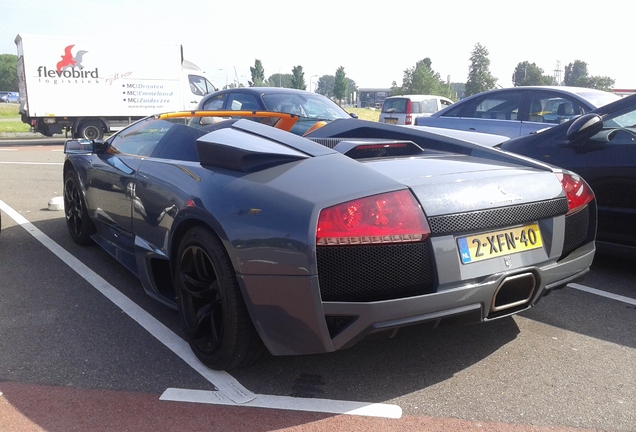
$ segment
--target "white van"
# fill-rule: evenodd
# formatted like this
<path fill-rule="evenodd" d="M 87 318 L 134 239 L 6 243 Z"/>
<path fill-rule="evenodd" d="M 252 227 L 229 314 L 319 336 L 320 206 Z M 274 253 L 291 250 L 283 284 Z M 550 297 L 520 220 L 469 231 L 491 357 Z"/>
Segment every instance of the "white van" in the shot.
<path fill-rule="evenodd" d="M 399 96 L 391 96 L 384 100 L 379 120 L 380 122 L 387 123 L 405 125 L 411 125 L 415 124 L 415 118 L 419 116 L 426 116 L 436 112 L 452 104 L 453 101 L 445 97 L 433 95 L 401 95 Z"/>

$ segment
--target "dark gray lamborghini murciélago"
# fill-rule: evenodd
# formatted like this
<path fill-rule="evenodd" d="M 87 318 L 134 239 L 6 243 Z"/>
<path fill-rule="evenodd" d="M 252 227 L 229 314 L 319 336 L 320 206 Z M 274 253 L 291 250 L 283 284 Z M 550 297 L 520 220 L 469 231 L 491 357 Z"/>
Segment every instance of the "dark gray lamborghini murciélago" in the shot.
<path fill-rule="evenodd" d="M 142 119 L 104 141 L 66 141 L 63 173 L 66 222 L 75 242 L 85 245 L 96 242 L 136 275 L 149 295 L 178 310 L 189 343 L 200 360 L 213 369 L 228 369 L 246 365 L 270 353 L 274 355 L 312 354 L 347 348 L 371 333 L 392 333 L 400 327 L 452 317 L 484 322 L 533 307 L 545 294 L 585 275 L 595 253 L 596 205 L 592 191 L 578 175 L 525 158 L 430 131 L 352 119 L 335 120 L 302 136 L 288 132 L 297 118 L 290 114 L 233 111 L 172 113 Z"/>

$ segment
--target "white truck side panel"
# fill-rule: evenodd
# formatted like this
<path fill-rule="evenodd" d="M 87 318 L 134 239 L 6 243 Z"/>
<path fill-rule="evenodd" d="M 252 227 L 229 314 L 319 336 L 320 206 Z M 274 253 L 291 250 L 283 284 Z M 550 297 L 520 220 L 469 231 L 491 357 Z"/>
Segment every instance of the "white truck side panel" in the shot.
<path fill-rule="evenodd" d="M 18 57 L 22 62 L 24 73 L 25 108 L 29 117 L 81 117 L 144 116 L 159 112 L 172 111 L 184 109 L 184 104 L 192 99 L 191 94 L 182 95 L 188 88 L 182 81 L 182 58 L 181 45 L 175 44 L 143 43 L 93 40 L 27 35 L 19 35 L 16 39 Z"/>

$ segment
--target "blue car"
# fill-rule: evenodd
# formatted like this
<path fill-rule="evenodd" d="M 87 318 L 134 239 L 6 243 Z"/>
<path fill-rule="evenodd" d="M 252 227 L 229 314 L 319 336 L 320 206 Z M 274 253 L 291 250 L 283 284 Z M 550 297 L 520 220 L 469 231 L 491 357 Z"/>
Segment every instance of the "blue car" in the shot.
<path fill-rule="evenodd" d="M 581 115 L 621 98 L 613 93 L 593 89 L 563 86 L 526 86 L 487 91 L 466 98 L 429 116 L 420 116 L 415 119 L 415 125 L 461 130 L 502 135 L 513 138 L 530 134 L 565 122 L 577 115 Z"/>
<path fill-rule="evenodd" d="M 19 93 L 17 92 L 0 92 L 0 101 L 4 103 L 18 103 L 19 97 Z"/>

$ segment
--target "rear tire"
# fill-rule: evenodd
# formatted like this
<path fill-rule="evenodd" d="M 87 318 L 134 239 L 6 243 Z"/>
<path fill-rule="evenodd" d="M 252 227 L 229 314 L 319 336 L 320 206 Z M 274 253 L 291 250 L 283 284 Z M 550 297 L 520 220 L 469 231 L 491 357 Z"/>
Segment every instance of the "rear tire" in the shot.
<path fill-rule="evenodd" d="M 90 236 L 96 231 L 94 223 L 89 217 L 86 204 L 77 173 L 73 170 L 69 170 L 64 177 L 64 211 L 68 229 L 71 236 L 75 243 L 84 246 L 92 244 L 93 242 Z"/>
<path fill-rule="evenodd" d="M 209 230 L 203 227 L 194 227 L 186 233 L 179 247 L 175 269 L 175 285 L 178 309 L 186 333 L 186 337 L 194 353 L 204 364 L 213 369 L 224 370 L 245 366 L 262 358 L 268 353 L 254 327 L 248 312 L 229 258 L 220 240 Z"/>
<path fill-rule="evenodd" d="M 96 120 L 89 120 L 81 123 L 78 129 L 78 137 L 81 139 L 95 140 L 102 139 L 104 135 L 104 129 L 103 125 L 100 121 Z"/>

